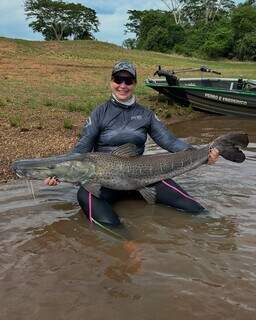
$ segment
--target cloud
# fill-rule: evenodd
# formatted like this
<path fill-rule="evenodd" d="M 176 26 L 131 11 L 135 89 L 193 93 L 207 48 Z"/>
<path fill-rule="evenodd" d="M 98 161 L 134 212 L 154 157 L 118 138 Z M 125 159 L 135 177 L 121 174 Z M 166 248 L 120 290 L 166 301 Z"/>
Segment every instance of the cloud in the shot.
<path fill-rule="evenodd" d="M 96 38 L 101 41 L 107 41 L 112 43 L 121 44 L 124 39 L 124 24 L 126 21 L 126 14 L 121 14 L 123 15 L 118 14 L 120 15 L 98 15 L 99 19 L 101 23 L 100 28 L 100 32 L 95 34 Z"/>

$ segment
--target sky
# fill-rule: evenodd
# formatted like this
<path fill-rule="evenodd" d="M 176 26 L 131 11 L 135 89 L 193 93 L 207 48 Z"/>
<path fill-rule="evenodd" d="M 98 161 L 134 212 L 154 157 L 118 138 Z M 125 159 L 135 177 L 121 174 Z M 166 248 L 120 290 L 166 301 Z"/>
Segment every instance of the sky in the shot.
<path fill-rule="evenodd" d="M 99 32 L 95 33 L 95 36 L 97 40 L 113 43 L 121 45 L 124 40 L 132 36 L 131 34 L 124 34 L 124 26 L 128 19 L 127 10 L 134 10 L 161 9 L 166 9 L 165 5 L 159 0 L 62 0 L 65 2 L 81 3 L 87 7 L 94 9 L 100 22 Z M 26 20 L 24 13 L 24 0 L 0 0 L 0 36 L 4 37 L 25 39 L 30 40 L 43 40 L 43 39 L 40 33 L 33 33 L 32 29 L 28 27 L 29 21 Z"/>

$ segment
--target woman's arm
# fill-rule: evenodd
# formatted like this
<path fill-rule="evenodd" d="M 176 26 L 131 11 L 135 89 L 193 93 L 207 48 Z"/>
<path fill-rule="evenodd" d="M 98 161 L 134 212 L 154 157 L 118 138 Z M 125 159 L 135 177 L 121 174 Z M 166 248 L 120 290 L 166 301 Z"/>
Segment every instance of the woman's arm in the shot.
<path fill-rule="evenodd" d="M 152 112 L 151 117 L 149 132 L 148 132 L 152 139 L 162 148 L 170 152 L 176 152 L 184 150 L 186 150 L 193 147 L 191 145 L 176 137 L 172 134 L 162 122 L 158 119 L 156 115 Z"/>
<path fill-rule="evenodd" d="M 164 149 L 168 150 L 170 152 L 176 152 L 189 149 L 190 148 L 194 148 L 189 144 L 180 139 L 179 139 L 173 135 L 159 119 L 152 112 L 150 131 L 149 129 L 149 134 L 152 138 L 158 145 Z M 219 151 L 215 148 L 214 148 L 210 150 L 208 160 L 208 164 L 214 164 L 219 158 Z"/>

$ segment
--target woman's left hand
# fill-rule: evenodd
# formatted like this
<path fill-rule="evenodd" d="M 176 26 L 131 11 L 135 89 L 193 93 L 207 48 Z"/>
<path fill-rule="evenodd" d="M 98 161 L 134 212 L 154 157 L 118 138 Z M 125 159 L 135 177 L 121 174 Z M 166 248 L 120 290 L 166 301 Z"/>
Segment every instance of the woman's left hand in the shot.
<path fill-rule="evenodd" d="M 219 150 L 215 148 L 214 148 L 210 150 L 208 157 L 208 164 L 210 164 L 210 165 L 215 163 L 219 158 Z"/>

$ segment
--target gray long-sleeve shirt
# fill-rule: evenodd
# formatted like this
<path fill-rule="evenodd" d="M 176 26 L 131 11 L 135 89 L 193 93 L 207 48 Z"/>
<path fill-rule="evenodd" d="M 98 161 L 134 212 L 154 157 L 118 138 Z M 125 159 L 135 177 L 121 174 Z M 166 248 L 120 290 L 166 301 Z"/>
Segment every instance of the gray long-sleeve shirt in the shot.
<path fill-rule="evenodd" d="M 136 145 L 139 154 L 143 154 L 147 137 L 147 134 L 161 147 L 171 152 L 175 152 L 187 149 L 192 146 L 174 136 L 155 115 L 152 111 L 142 106 L 136 102 L 130 106 L 125 106 L 119 103 L 113 98 L 95 108 L 91 115 L 87 120 L 84 126 L 81 138 L 75 146 L 72 152 L 83 153 L 94 151 L 105 152 L 110 152 L 120 145 L 127 143 L 131 143 Z"/>

